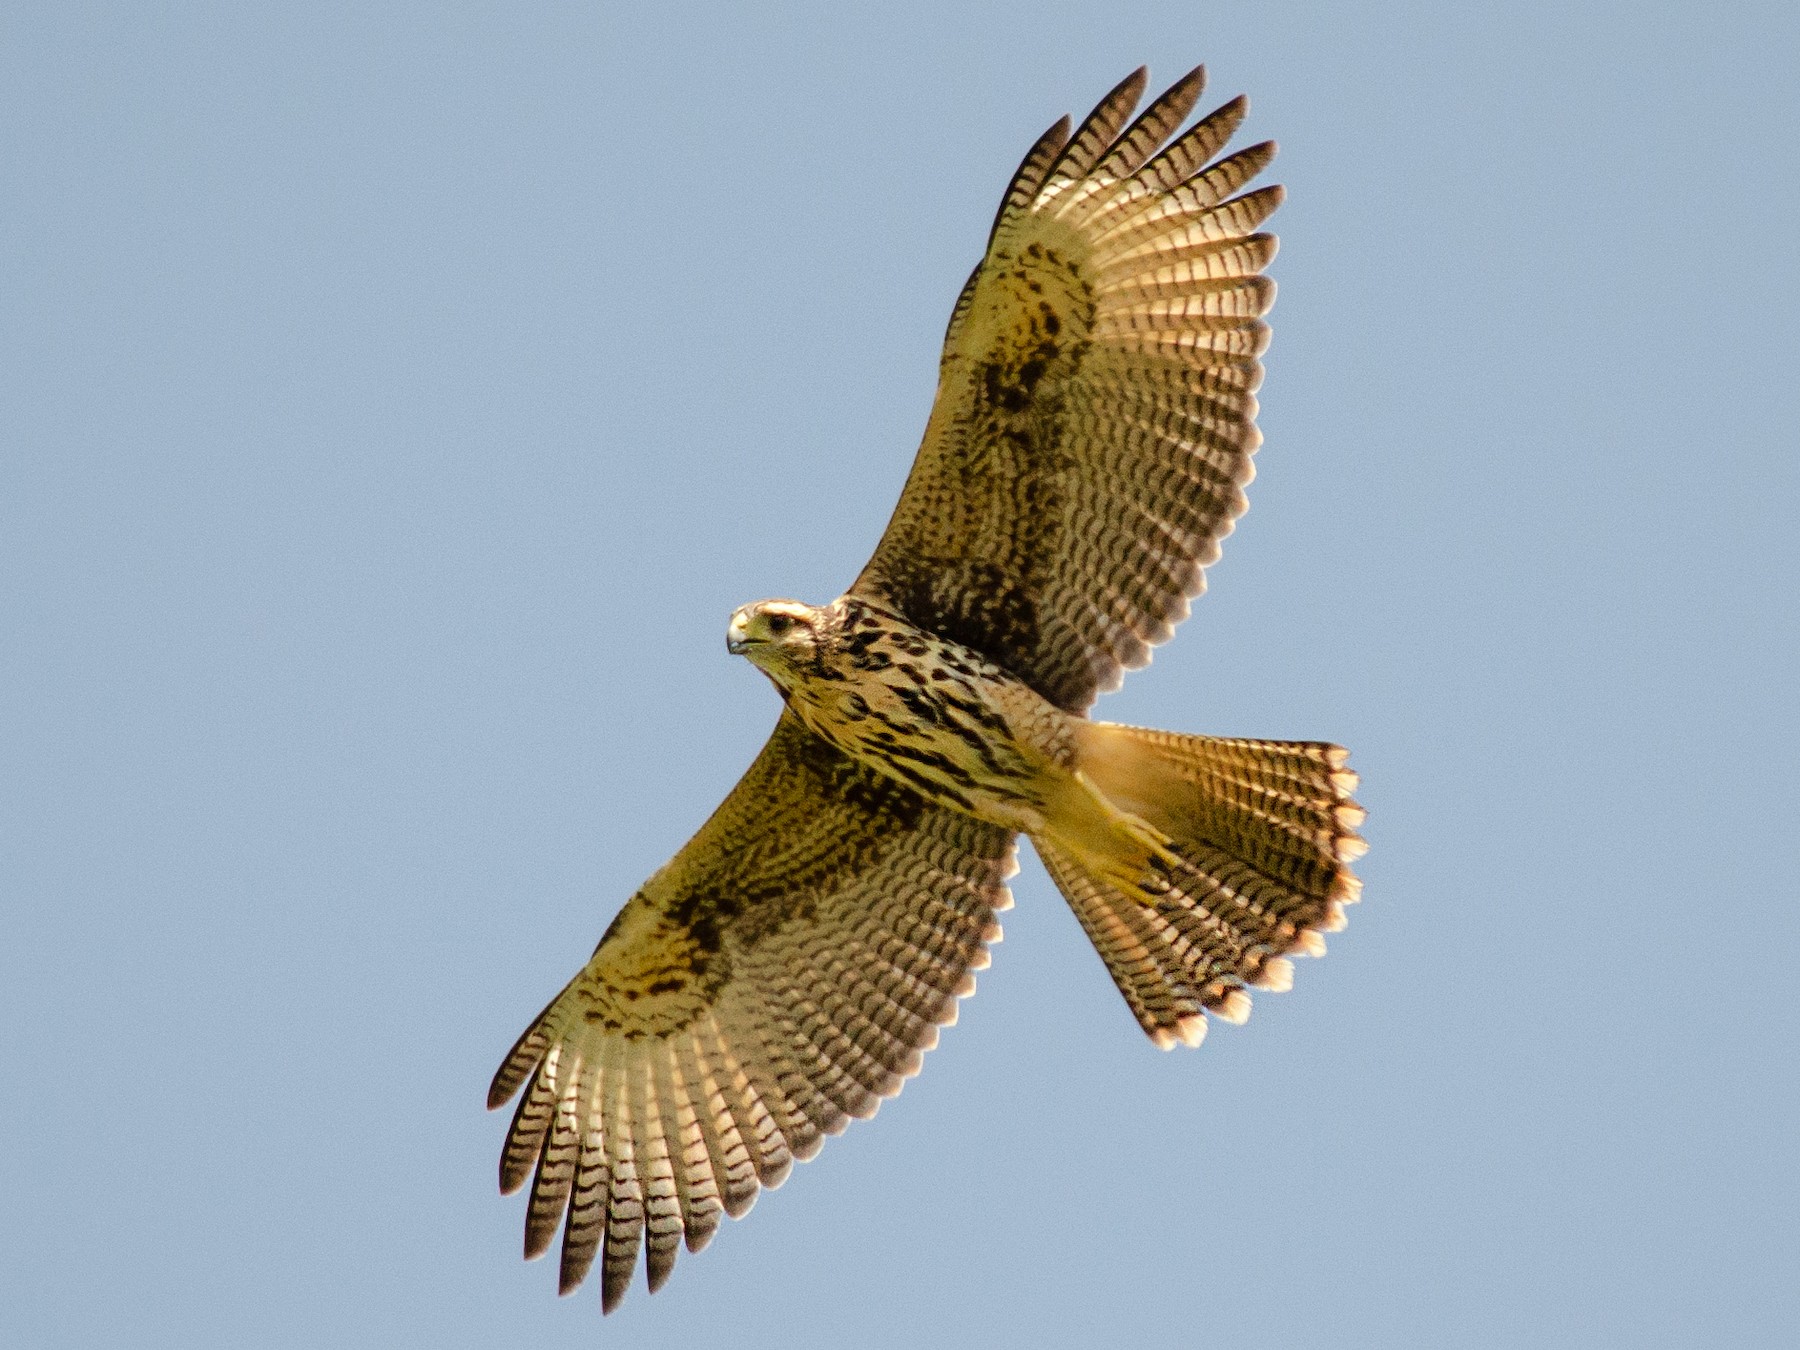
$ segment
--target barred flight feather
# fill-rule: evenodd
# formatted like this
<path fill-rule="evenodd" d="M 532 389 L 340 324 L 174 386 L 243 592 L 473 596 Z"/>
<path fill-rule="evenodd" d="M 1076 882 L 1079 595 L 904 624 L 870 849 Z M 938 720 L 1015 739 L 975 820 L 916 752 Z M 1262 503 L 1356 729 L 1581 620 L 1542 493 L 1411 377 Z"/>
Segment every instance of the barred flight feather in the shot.
<path fill-rule="evenodd" d="M 639 1103 L 633 1101 L 622 1075 L 610 1075 L 605 1107 L 611 1123 L 605 1134 L 604 1199 L 605 1222 L 600 1254 L 603 1312 L 612 1310 L 621 1301 L 635 1265 L 643 1233 L 641 1194 L 637 1186 L 633 1132 Z"/>
<path fill-rule="evenodd" d="M 686 1066 L 691 1054 L 688 1037 L 681 1037 L 667 1060 L 653 1056 L 658 1098 L 673 1105 L 672 1162 L 677 1180 L 684 1241 L 690 1253 L 700 1251 L 710 1240 L 723 1214 L 724 1151 L 721 1146 L 715 1162 L 714 1135 L 709 1135 L 705 1101 L 698 1097 L 696 1086 L 689 1081 Z"/>
<path fill-rule="evenodd" d="M 1052 164 L 1068 140 L 1071 128 L 1071 120 L 1066 114 L 1050 126 L 1033 145 L 1018 168 L 1003 198 L 990 233 L 990 243 L 999 230 L 1035 201 Z"/>
<path fill-rule="evenodd" d="M 709 1241 L 722 1213 L 717 1182 L 697 1112 L 679 1072 L 680 1050 L 672 1046 L 670 1056 L 648 1056 L 656 1099 L 662 1103 L 666 1146 L 680 1219 L 680 1235 L 690 1251 L 697 1251 Z"/>
<path fill-rule="evenodd" d="M 549 1130 L 544 1137 L 528 1204 L 524 1249 L 527 1259 L 534 1259 L 548 1250 L 562 1219 L 579 1153 L 581 1113 L 572 1099 L 581 1086 L 578 1068 L 562 1088 Z"/>
<path fill-rule="evenodd" d="M 564 1225 L 559 1272 L 559 1290 L 565 1292 L 575 1287 L 585 1278 L 597 1251 L 604 1231 L 603 1199 L 608 1176 L 603 1131 L 594 1127 L 583 1139 Z"/>
<path fill-rule="evenodd" d="M 663 1114 L 668 1105 L 649 1095 L 649 1065 L 643 1065 L 638 1078 L 643 1110 L 634 1156 L 639 1172 L 644 1227 L 647 1283 L 652 1293 L 661 1287 L 672 1271 L 685 1227 L 673 1162 L 669 1154 Z M 629 1279 L 630 1264 L 623 1273 Z"/>
<path fill-rule="evenodd" d="M 1065 147 L 1047 175 L 1036 205 L 1040 206 L 1052 196 L 1087 178 L 1112 145 L 1140 100 L 1147 81 L 1147 68 L 1140 66 L 1117 85 L 1091 112 Z"/>

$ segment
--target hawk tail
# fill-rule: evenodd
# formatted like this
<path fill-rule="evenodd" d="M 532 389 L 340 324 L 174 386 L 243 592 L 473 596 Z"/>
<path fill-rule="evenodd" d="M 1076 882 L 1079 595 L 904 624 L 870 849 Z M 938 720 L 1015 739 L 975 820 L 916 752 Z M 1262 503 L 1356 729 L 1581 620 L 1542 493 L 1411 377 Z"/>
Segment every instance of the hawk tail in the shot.
<path fill-rule="evenodd" d="M 1082 724 L 1075 781 L 1080 804 L 1055 816 L 1036 844 L 1047 868 L 1084 927 L 1141 1026 L 1159 1047 L 1200 1043 L 1207 1013 L 1240 1023 L 1250 1012 L 1249 986 L 1283 991 L 1292 982 L 1291 954 L 1321 955 L 1324 934 L 1344 926 L 1344 906 L 1359 898 L 1360 886 L 1348 866 L 1367 849 L 1356 830 L 1365 814 L 1349 796 L 1358 782 L 1342 747 L 1318 742 L 1277 742 L 1184 735 L 1105 723 Z"/>

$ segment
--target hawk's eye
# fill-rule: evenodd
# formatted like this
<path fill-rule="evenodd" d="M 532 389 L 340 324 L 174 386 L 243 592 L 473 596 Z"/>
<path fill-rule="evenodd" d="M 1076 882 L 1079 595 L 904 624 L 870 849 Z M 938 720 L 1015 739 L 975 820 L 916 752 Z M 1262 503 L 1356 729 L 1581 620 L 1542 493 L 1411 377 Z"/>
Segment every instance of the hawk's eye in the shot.
<path fill-rule="evenodd" d="M 767 625 L 769 632 L 773 635 L 779 635 L 786 632 L 793 625 L 793 617 L 783 614 L 774 614 L 769 617 Z"/>

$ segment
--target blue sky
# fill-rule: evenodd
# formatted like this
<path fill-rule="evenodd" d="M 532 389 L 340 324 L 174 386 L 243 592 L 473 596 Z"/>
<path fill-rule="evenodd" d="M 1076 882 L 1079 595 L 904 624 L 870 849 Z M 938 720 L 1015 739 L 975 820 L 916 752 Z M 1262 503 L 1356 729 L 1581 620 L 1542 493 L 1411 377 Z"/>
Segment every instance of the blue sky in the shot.
<path fill-rule="evenodd" d="M 15 1346 L 730 1344 L 1663 1345 L 1770 1345 L 1800 1325 L 1795 852 L 1797 492 L 1796 19 L 1792 6 L 1039 4 L 773 7 L 261 6 L 13 5 L 0 44 L 0 577 L 0 1185 L 0 1340 Z M 826 601 L 853 577 L 883 526 L 924 424 L 942 326 L 1018 155 L 1058 113 L 1081 112 L 1139 61 L 1164 81 L 1205 59 L 1215 101 L 1250 93 L 1249 137 L 1281 139 L 1280 288 L 1253 502 L 1187 625 L 1100 715 L 1189 731 L 1341 740 L 1365 777 L 1367 898 L 1325 959 L 1194 1054 L 1151 1050 L 1040 868 L 1028 860 L 994 965 L 918 1081 L 604 1326 L 595 1287 L 559 1302 L 552 1268 L 518 1261 L 523 1202 L 493 1193 L 504 1116 L 482 1112 L 487 1077 L 522 1026 L 585 958 L 617 906 L 713 809 L 774 721 L 773 691 L 721 645 L 731 608 L 770 593 Z"/>

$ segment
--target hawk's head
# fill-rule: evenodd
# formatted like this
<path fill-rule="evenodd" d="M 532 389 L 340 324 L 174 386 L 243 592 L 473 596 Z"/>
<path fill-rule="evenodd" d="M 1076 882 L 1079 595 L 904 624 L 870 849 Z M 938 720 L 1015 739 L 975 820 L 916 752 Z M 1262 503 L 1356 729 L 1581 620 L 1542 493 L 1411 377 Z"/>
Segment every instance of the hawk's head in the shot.
<path fill-rule="evenodd" d="M 733 613 L 727 632 L 727 651 L 744 656 L 781 685 L 804 667 L 815 664 L 830 621 L 829 611 L 791 600 L 773 599 L 742 606 Z"/>

